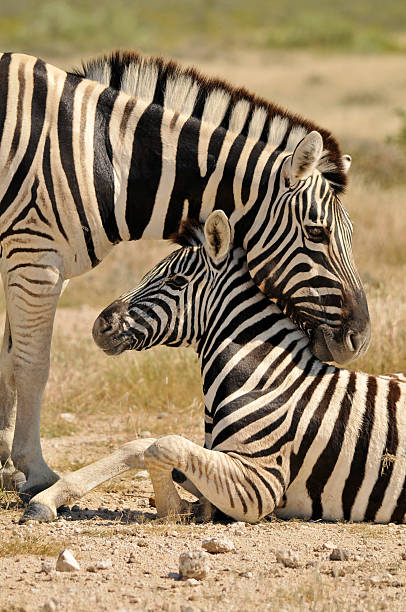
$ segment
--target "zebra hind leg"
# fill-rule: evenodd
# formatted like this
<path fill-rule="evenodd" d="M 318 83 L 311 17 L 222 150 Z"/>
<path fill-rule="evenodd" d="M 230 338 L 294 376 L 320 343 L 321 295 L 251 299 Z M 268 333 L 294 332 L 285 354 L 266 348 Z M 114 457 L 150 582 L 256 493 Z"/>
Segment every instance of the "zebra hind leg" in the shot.
<path fill-rule="evenodd" d="M 170 435 L 158 440 L 145 451 L 145 462 L 153 483 L 157 512 L 160 517 L 169 516 L 190 515 L 193 511 L 193 505 L 181 499 L 172 481 L 172 469 L 176 468 L 188 477 L 204 498 L 223 513 L 237 520 L 255 522 L 272 511 L 283 495 L 283 489 L 278 479 L 270 475 L 265 479 L 264 473 L 259 474 L 257 468 L 239 460 L 237 452 L 232 456 L 223 452 L 205 449 L 180 436 Z"/>

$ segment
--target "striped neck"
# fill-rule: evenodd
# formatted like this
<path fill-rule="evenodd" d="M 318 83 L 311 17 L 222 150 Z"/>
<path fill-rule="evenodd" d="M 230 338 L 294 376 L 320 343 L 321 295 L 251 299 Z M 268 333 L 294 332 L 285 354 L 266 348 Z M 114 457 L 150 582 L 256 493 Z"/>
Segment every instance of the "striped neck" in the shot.
<path fill-rule="evenodd" d="M 206 409 L 211 414 L 231 401 L 233 409 L 242 401 L 248 401 L 247 396 L 266 392 L 271 394 L 270 403 L 272 402 L 272 391 L 276 390 L 278 397 L 294 381 L 301 380 L 305 376 L 318 373 L 323 369 L 334 371 L 334 367 L 327 366 L 315 358 L 310 350 L 308 337 L 287 317 L 281 311 L 276 304 L 271 303 L 259 290 L 253 282 L 249 274 L 242 249 L 232 249 L 231 258 L 218 277 L 214 287 L 210 287 L 212 298 L 208 297 L 204 332 L 197 345 L 197 351 L 200 358 Z"/>

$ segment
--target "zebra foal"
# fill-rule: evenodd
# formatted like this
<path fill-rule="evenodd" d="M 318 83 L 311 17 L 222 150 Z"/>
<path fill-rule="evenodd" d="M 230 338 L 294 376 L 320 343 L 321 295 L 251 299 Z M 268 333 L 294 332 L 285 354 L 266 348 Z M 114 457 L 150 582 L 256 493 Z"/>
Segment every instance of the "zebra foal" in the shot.
<path fill-rule="evenodd" d="M 174 467 L 190 480 L 184 484 L 201 499 L 200 510 L 207 519 L 210 514 L 208 502 L 234 519 L 255 522 L 273 511 L 285 518 L 319 519 L 387 522 L 404 520 L 406 509 L 406 379 L 403 375 L 375 376 L 341 369 L 321 362 L 311 353 L 308 337 L 274 304 L 270 303 L 254 284 L 248 271 L 244 253 L 240 248 L 230 247 L 231 229 L 223 212 L 215 211 L 207 218 L 203 236 L 200 227 L 188 225 L 178 239 L 185 246 L 171 254 L 146 275 L 139 285 L 106 308 L 96 320 L 93 333 L 97 344 L 109 354 L 118 354 L 126 350 L 145 350 L 160 344 L 171 346 L 189 345 L 195 348 L 200 358 L 205 404 L 205 449 L 177 435 L 128 443 L 112 455 L 69 475 L 33 499 L 22 520 L 33 518 L 49 520 L 56 516 L 57 506 L 85 493 L 98 483 L 131 467 L 148 468 L 154 487 L 158 515 L 191 512 L 194 507 L 180 499 L 172 480 Z"/>
<path fill-rule="evenodd" d="M 64 282 L 95 267 L 119 241 L 147 237 L 166 238 L 175 233 L 185 219 L 205 220 L 214 208 L 226 210 L 236 243 L 245 249 L 251 276 L 269 298 L 276 299 L 306 331 L 318 357 L 344 363 L 362 353 L 369 343 L 369 317 L 365 296 L 352 258 L 350 221 L 340 201 L 350 163 L 329 133 L 296 116 L 221 81 L 205 79 L 195 71 L 158 58 L 144 58 L 133 53 L 116 54 L 91 61 L 75 74 L 67 73 L 36 58 L 19 54 L 3 53 L 0 57 L 0 262 L 7 309 L 0 368 L 0 477 L 20 478 L 21 494 L 27 497 L 52 484 L 58 477 L 43 460 L 40 443 L 40 415 L 43 390 L 48 377 L 50 346 L 55 310 Z"/>

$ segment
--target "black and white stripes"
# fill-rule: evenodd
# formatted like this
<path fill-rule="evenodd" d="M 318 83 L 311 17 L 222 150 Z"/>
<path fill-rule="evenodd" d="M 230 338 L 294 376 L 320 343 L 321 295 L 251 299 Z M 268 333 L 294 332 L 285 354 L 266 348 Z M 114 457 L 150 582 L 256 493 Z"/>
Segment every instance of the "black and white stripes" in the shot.
<path fill-rule="evenodd" d="M 337 197 L 345 186 L 348 162 L 329 133 L 296 116 L 221 81 L 204 79 L 194 70 L 129 53 L 89 62 L 79 74 L 67 73 L 28 55 L 6 54 L 0 55 L 0 221 L 1 269 L 7 304 L 7 321 L 2 354 L 0 388 L 7 388 L 1 400 L 0 461 L 12 473 L 14 464 L 29 478 L 24 490 L 28 494 L 54 481 L 56 476 L 43 461 L 39 441 L 39 421 L 42 392 L 48 375 L 50 342 L 55 308 L 64 282 L 95 267 L 117 242 L 149 236 L 159 238 L 176 235 L 183 220 L 204 221 L 216 207 L 228 213 L 235 244 L 245 248 L 251 276 L 267 295 L 278 302 L 310 336 L 313 351 L 320 357 L 344 362 L 364 352 L 369 340 L 369 319 L 364 294 L 352 260 L 350 222 Z"/>
<path fill-rule="evenodd" d="M 161 262 L 138 287 L 123 296 L 102 312 L 95 323 L 94 336 L 98 345 L 111 354 L 130 349 L 143 350 L 159 344 L 195 346 L 200 357 L 206 414 L 205 450 L 178 436 L 168 436 L 156 441 L 144 453 L 146 465 L 156 486 L 165 489 L 159 495 L 162 513 L 181 510 L 170 484 L 170 469 L 177 468 L 188 478 L 199 492 L 214 505 L 236 519 L 254 521 L 274 510 L 280 516 L 338 520 L 403 521 L 406 510 L 406 381 L 404 375 L 376 376 L 336 368 L 321 362 L 310 352 L 308 338 L 277 307 L 266 300 L 249 277 L 243 250 L 234 248 L 220 260 L 198 231 L 188 229 L 181 242 L 197 245 L 182 248 Z M 224 241 L 217 221 L 217 245 Z M 222 213 L 216 212 L 207 219 L 206 227 Z M 176 506 L 170 509 L 165 496 Z"/>

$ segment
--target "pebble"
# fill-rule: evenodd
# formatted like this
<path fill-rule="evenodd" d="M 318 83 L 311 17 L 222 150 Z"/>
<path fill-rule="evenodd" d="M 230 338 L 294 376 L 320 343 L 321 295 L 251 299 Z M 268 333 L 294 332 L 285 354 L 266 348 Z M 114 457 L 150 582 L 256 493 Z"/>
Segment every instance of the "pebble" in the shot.
<path fill-rule="evenodd" d="M 112 568 L 112 564 L 111 560 L 107 560 L 103 561 L 97 562 L 96 563 L 92 565 L 87 568 L 87 571 L 92 572 L 96 572 L 100 570 L 105 570 L 110 569 Z"/>
<path fill-rule="evenodd" d="M 186 585 L 189 586 L 198 586 L 200 584 L 199 580 L 198 580 L 194 578 L 188 578 L 185 582 Z"/>
<path fill-rule="evenodd" d="M 137 542 L 137 546 L 142 547 L 148 547 L 148 541 L 145 539 L 139 539 Z"/>
<path fill-rule="evenodd" d="M 57 603 L 55 599 L 53 598 L 50 599 L 50 600 L 45 603 L 42 607 L 42 612 L 56 612 L 57 608 Z"/>
<path fill-rule="evenodd" d="M 134 476 L 135 479 L 144 479 L 149 478 L 149 472 L 146 470 L 139 470 Z"/>
<path fill-rule="evenodd" d="M 402 560 L 406 560 L 406 552 L 402 552 L 401 554 L 401 558 Z"/>
<path fill-rule="evenodd" d="M 338 548 L 334 548 L 331 552 L 329 558 L 334 561 L 347 561 L 349 558 L 349 551 L 345 549 Z"/>
<path fill-rule="evenodd" d="M 323 544 L 323 548 L 327 550 L 330 550 L 337 549 L 337 545 L 329 540 Z"/>
<path fill-rule="evenodd" d="M 249 571 L 245 571 L 247 572 L 240 572 L 239 575 L 240 577 L 251 578 L 253 577 L 253 573 Z"/>
<path fill-rule="evenodd" d="M 137 558 L 134 552 L 131 552 L 127 561 L 127 563 L 135 563 L 137 562 Z"/>
<path fill-rule="evenodd" d="M 232 540 L 225 538 L 211 538 L 203 541 L 202 546 L 207 552 L 216 554 L 217 553 L 221 553 L 230 552 L 235 550 L 235 546 Z"/>
<path fill-rule="evenodd" d="M 52 564 L 49 562 L 42 562 L 41 567 L 41 572 L 47 574 L 51 574 L 54 568 Z"/>
<path fill-rule="evenodd" d="M 145 431 L 140 432 L 139 436 L 142 438 L 147 438 L 152 437 L 152 433 L 149 430 L 145 430 Z"/>
<path fill-rule="evenodd" d="M 188 551 L 181 554 L 179 558 L 179 572 L 182 578 L 194 578 L 199 580 L 205 577 L 209 570 L 209 556 L 206 552 L 199 550 L 195 550 L 193 551 Z"/>
<path fill-rule="evenodd" d="M 294 552 L 290 550 L 285 551 L 275 551 L 276 560 L 282 564 L 286 567 L 293 568 L 299 568 L 301 565 L 298 555 Z"/>
<path fill-rule="evenodd" d="M 56 570 L 62 572 L 70 572 L 75 571 L 80 569 L 80 566 L 73 554 L 69 549 L 64 549 L 59 555 L 56 564 Z"/>
<path fill-rule="evenodd" d="M 71 509 L 72 512 L 78 512 L 82 509 L 77 505 L 73 505 Z"/>

